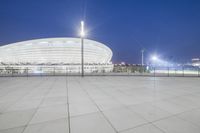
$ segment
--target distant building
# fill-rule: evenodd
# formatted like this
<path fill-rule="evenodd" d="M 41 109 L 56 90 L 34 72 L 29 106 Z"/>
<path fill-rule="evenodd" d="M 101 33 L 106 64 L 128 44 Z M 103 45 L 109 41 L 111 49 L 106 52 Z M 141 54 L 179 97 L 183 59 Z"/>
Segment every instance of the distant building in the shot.
<path fill-rule="evenodd" d="M 193 58 L 192 61 L 192 65 L 195 66 L 200 66 L 200 58 Z"/>

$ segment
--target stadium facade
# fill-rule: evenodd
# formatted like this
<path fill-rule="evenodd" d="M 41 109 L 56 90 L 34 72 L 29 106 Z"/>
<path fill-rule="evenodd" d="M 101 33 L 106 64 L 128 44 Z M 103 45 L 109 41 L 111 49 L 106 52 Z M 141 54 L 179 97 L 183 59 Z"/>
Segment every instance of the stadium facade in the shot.
<path fill-rule="evenodd" d="M 9 68 L 14 68 L 20 70 L 24 70 L 28 69 L 29 72 L 34 73 L 43 72 L 41 73 L 49 72 L 53 69 L 59 71 L 60 73 L 64 72 L 73 73 L 81 73 L 81 38 L 47 38 L 45 39 L 39 39 L 20 42 L 10 44 L 6 45 L 0 47 L 0 68 L 1 72 Z M 112 53 L 111 49 L 105 45 L 99 42 L 87 39 L 84 39 L 84 70 L 86 73 L 99 72 L 109 72 L 113 70 L 113 64 L 111 63 Z"/>

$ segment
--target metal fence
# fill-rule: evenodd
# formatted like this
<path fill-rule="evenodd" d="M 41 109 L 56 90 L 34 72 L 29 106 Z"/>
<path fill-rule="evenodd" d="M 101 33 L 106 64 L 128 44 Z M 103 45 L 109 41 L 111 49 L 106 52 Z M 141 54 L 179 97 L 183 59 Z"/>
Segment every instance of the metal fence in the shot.
<path fill-rule="evenodd" d="M 198 67 L 188 67 L 184 66 L 176 67 L 149 67 L 147 70 L 147 67 L 137 66 L 115 66 L 113 70 L 114 71 L 106 72 L 102 70 L 103 71 L 85 72 L 84 75 L 87 76 L 156 76 L 175 77 L 173 76 L 180 77 L 200 77 L 200 68 Z M 0 68 L 0 76 L 8 76 L 12 77 L 17 76 L 61 76 L 79 76 L 81 75 L 81 71 L 77 72 L 70 71 L 66 68 L 48 67 L 40 67 L 37 71 L 33 71 L 32 68 L 27 67 L 25 68 L 14 68 L 10 67 L 8 68 Z"/>
<path fill-rule="evenodd" d="M 188 78 L 188 76 L 195 77 L 199 77 L 200 75 L 200 68 L 198 67 L 189 67 L 182 66 L 178 67 L 154 67 L 150 69 L 150 73 L 151 73 L 155 76 L 169 76 L 167 77 L 174 76 L 178 76 L 183 77 L 187 76 Z"/>

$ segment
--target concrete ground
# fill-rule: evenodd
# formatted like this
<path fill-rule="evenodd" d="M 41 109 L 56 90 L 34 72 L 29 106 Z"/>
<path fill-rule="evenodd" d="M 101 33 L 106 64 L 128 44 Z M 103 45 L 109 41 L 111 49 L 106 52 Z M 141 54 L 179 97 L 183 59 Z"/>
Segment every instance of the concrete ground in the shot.
<path fill-rule="evenodd" d="M 95 76 L 80 78 L 82 77 L 55 77 L 0 77 L 0 133 L 200 133 L 200 78 L 172 77 L 153 77 L 115 76 L 103 76 L 95 77 Z"/>

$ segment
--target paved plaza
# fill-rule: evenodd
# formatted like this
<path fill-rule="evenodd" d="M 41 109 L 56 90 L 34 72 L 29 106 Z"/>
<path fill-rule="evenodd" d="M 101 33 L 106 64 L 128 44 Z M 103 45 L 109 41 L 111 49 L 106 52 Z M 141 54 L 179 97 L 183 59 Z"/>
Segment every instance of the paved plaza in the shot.
<path fill-rule="evenodd" d="M 147 77 L 125 76 L 90 76 L 82 78 L 77 76 L 66 77 L 62 76 L 58 77 L 53 76 L 49 77 L 0 77 L 0 133 L 200 133 L 200 78 L 184 77 Z"/>

